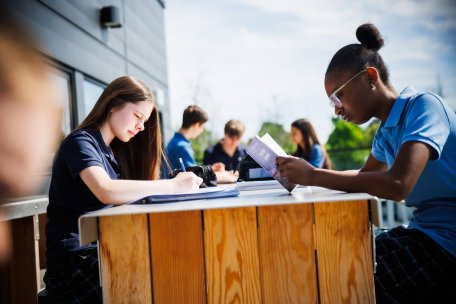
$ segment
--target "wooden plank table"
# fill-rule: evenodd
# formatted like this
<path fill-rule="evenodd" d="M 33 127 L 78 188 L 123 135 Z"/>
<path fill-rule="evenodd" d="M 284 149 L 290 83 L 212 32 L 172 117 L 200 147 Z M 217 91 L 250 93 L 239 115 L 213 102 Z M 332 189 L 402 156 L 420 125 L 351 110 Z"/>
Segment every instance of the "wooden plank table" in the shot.
<path fill-rule="evenodd" d="M 375 303 L 373 274 L 374 270 L 370 208 L 370 202 L 377 202 L 376 198 L 366 194 L 352 194 L 315 187 L 303 187 L 295 190 L 290 196 L 284 189 L 248 191 L 243 191 L 239 197 L 150 205 L 127 205 L 100 210 L 80 217 L 79 224 L 82 244 L 99 239 L 101 277 L 104 303 L 364 303 Z"/>
<path fill-rule="evenodd" d="M 28 303 L 32 304 L 38 302 L 37 295 L 40 288 L 40 269 L 44 269 L 46 264 L 45 255 L 45 225 L 47 221 L 46 210 L 48 203 L 47 197 L 41 196 L 42 197 L 25 198 L 20 201 L 5 204 L 0 207 L 0 221 L 6 221 L 10 225 L 12 244 L 11 253 L 7 261 L 4 265 L 0 265 L 0 303 Z"/>

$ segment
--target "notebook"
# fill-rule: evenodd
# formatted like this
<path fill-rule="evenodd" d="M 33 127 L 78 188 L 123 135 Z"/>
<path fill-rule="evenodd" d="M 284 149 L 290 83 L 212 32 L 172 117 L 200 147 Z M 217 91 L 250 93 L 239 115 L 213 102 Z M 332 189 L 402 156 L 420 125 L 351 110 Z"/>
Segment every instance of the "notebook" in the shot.
<path fill-rule="evenodd" d="M 226 197 L 232 197 L 237 196 L 240 194 L 239 190 L 235 187 L 209 187 L 207 188 L 201 188 L 196 191 L 180 193 L 166 194 L 159 194 L 151 195 L 130 203 L 131 204 L 154 204 L 159 203 L 178 202 L 192 200 L 208 199 L 212 199 Z"/>
<path fill-rule="evenodd" d="M 260 190 L 271 189 L 280 189 L 284 187 L 275 179 L 274 180 L 254 181 L 248 181 L 236 182 L 237 186 L 240 191 Z"/>

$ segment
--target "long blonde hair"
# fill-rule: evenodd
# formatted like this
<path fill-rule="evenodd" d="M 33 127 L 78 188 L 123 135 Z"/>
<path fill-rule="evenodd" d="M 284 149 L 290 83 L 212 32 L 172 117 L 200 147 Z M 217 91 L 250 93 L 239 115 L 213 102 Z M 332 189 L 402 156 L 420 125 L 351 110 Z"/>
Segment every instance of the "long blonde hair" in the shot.
<path fill-rule="evenodd" d="M 128 102 L 133 103 L 137 103 L 143 101 L 147 101 L 154 104 L 154 108 L 149 119 L 144 125 L 144 130 L 140 132 L 127 143 L 122 142 L 115 137 L 110 146 L 121 166 L 122 178 L 126 179 L 147 180 L 152 180 L 159 179 L 160 168 L 163 155 L 163 147 L 159 116 L 158 110 L 155 102 L 155 98 L 145 83 L 138 79 L 130 76 L 123 76 L 114 80 L 106 87 L 93 108 L 87 117 L 77 128 L 98 129 L 106 120 L 111 110 L 115 107 L 120 106 Z"/>

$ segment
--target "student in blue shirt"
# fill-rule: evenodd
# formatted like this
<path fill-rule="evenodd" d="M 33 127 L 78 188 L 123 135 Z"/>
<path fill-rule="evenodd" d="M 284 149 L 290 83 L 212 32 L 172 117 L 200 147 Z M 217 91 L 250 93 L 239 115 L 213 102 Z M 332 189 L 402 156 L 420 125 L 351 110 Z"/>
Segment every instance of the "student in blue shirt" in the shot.
<path fill-rule="evenodd" d="M 317 168 L 332 169 L 332 165 L 330 160 L 324 148 L 320 143 L 313 127 L 309 120 L 303 118 L 295 121 L 291 124 L 291 130 L 290 132 L 292 141 L 297 145 L 297 149 L 293 154 L 293 156 L 299 157 L 304 159 Z"/>
<path fill-rule="evenodd" d="M 208 117 L 204 110 L 197 105 L 189 105 L 184 111 L 182 125 L 178 132 L 176 132 L 166 147 L 166 155 L 172 170 L 181 168 L 179 158 L 181 158 L 185 167 L 195 166 L 197 165 L 190 140 L 198 137 L 204 130 L 204 124 L 208 121 Z"/>
<path fill-rule="evenodd" d="M 350 44 L 340 49 L 334 56 L 328 66 L 325 77 L 325 88 L 336 114 L 355 124 L 363 124 L 374 116 L 382 122 L 374 139 L 371 153 L 361 170 L 339 172 L 315 168 L 304 160 L 290 157 L 278 157 L 276 161 L 281 174 L 292 182 L 307 185 L 314 185 L 351 192 L 366 192 L 379 197 L 399 201 L 405 199 L 406 206 L 415 207 L 414 216 L 407 228 L 401 226 L 390 230 L 375 237 L 376 255 L 375 292 L 378 303 L 456 303 L 456 116 L 440 96 L 430 93 L 417 92 L 410 86 L 398 94 L 390 82 L 387 69 L 378 51 L 384 44 L 377 28 L 371 24 L 363 24 L 357 30 L 356 35 L 361 44 Z"/>
<path fill-rule="evenodd" d="M 49 220 L 46 227 L 47 257 L 47 270 L 44 278 L 47 295 L 59 303 L 101 303 L 101 290 L 99 281 L 97 243 L 79 247 L 78 218 L 84 213 L 102 208 L 108 205 L 121 205 L 152 194 L 189 191 L 198 188 L 202 180 L 190 172 L 182 173 L 172 180 L 158 180 L 162 151 L 159 116 L 154 97 L 148 87 L 141 81 L 133 77 L 126 76 L 115 79 L 107 86 L 92 110 L 79 127 L 64 139 L 54 159 L 47 212 Z"/>

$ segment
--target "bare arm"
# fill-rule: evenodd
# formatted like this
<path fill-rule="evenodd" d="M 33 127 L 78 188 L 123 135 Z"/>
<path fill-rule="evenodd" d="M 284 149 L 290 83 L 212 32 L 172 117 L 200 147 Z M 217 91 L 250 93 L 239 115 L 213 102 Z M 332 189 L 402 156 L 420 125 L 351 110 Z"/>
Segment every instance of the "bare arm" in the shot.
<path fill-rule="evenodd" d="M 347 171 L 341 172 L 314 168 L 309 164 L 303 160 L 289 157 L 281 157 L 277 158 L 278 168 L 282 175 L 286 177 L 292 182 L 307 185 L 313 185 L 350 192 L 365 192 L 378 197 L 399 201 L 407 197 L 412 190 L 425 167 L 431 155 L 431 148 L 424 143 L 416 142 L 407 142 L 401 147 L 393 165 L 388 171 L 386 165 L 377 161 L 371 155 L 364 167 L 359 171 Z"/>
<path fill-rule="evenodd" d="M 363 167 L 360 171 L 361 172 L 381 171 L 386 171 L 388 168 L 386 163 L 381 162 L 374 158 L 372 154 L 370 154 Z"/>
<path fill-rule="evenodd" d="M 119 205 L 133 201 L 152 194 L 180 192 L 184 192 L 198 189 L 203 179 L 198 177 L 191 172 L 180 173 L 176 178 L 169 180 L 142 181 L 136 180 L 112 180 L 103 168 L 96 166 L 91 166 L 81 171 L 80 176 L 83 181 L 97 198 L 102 202 L 106 204 L 110 204 Z"/>

